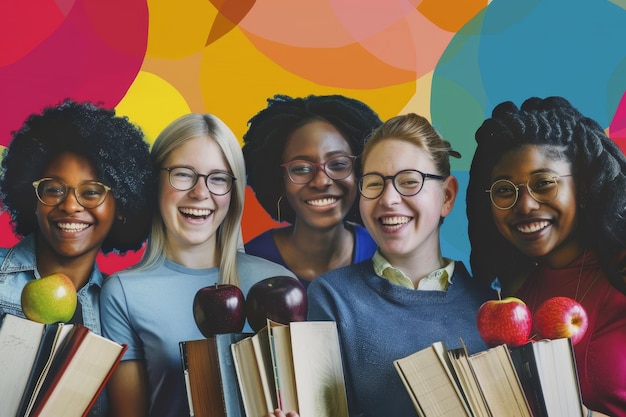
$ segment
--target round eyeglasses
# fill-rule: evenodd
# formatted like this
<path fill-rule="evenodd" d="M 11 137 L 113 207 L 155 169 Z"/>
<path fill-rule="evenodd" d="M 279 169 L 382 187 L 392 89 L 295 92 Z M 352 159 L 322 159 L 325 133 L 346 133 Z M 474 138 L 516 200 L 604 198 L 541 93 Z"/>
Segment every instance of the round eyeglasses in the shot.
<path fill-rule="evenodd" d="M 168 172 L 169 182 L 172 187 L 179 191 L 188 191 L 195 187 L 200 177 L 205 178 L 205 183 L 210 193 L 214 195 L 224 195 L 229 193 L 236 178 L 230 173 L 223 171 L 214 171 L 207 174 L 198 174 L 193 168 L 184 166 L 173 166 L 160 169 Z"/>
<path fill-rule="evenodd" d="M 55 206 L 65 201 L 69 194 L 69 190 L 73 189 L 77 201 L 82 207 L 90 209 L 97 207 L 105 201 L 107 195 L 111 188 L 97 181 L 87 181 L 75 186 L 70 186 L 58 179 L 52 178 L 43 178 L 32 183 L 36 193 L 37 197 L 42 204 L 50 206 Z"/>
<path fill-rule="evenodd" d="M 554 175 L 543 173 L 537 173 L 530 176 L 526 183 L 517 184 L 505 179 L 496 180 L 486 192 L 490 194 L 491 201 L 494 206 L 501 210 L 507 210 L 512 208 L 518 200 L 520 187 L 526 186 L 529 194 L 534 200 L 540 203 L 548 203 L 554 200 L 558 196 L 559 183 L 558 179 L 564 177 L 568 177 L 572 174 L 564 175 Z"/>
<path fill-rule="evenodd" d="M 426 179 L 444 180 L 446 177 L 440 175 L 424 173 L 417 170 L 403 170 L 392 176 L 385 176 L 375 173 L 369 173 L 362 176 L 359 181 L 359 191 L 364 198 L 373 199 L 380 197 L 383 193 L 386 185 L 386 181 L 390 180 L 398 193 L 403 196 L 413 196 L 419 193 L 423 187 L 424 183 Z"/>
<path fill-rule="evenodd" d="M 346 178 L 352 173 L 354 162 L 357 156 L 337 156 L 320 163 L 315 163 L 304 160 L 295 160 L 282 164 L 281 167 L 284 167 L 291 182 L 295 184 L 307 184 L 312 181 L 319 170 L 322 170 L 331 180 L 341 180 Z"/>

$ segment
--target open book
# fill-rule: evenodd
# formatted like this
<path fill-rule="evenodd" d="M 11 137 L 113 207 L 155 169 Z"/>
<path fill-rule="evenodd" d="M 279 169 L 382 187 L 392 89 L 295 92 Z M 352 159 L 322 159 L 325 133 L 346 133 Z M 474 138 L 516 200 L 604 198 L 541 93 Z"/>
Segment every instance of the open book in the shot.
<path fill-rule="evenodd" d="M 283 411 L 297 411 L 301 417 L 348 417 L 344 376 L 337 330 L 335 322 L 311 321 L 295 322 L 285 325 L 268 321 L 268 325 L 253 336 L 244 339 L 231 346 L 238 380 L 247 417 L 259 417 L 280 407 Z"/>
<path fill-rule="evenodd" d="M 81 324 L 52 324 L 46 325 L 8 314 L 3 317 L 0 328 L 0 405 L 3 416 L 37 417 L 42 416 L 80 417 L 86 415 L 103 388 L 127 347 L 116 343 L 92 332 Z"/>
<path fill-rule="evenodd" d="M 401 377 L 418 413 L 422 417 L 448 416 L 485 417 L 513 416 L 528 417 L 582 417 L 582 402 L 572 346 L 568 338 L 534 342 L 509 350 L 504 344 L 469 356 L 464 348 L 447 350 L 442 342 L 438 342 L 420 351 L 393 362 Z"/>

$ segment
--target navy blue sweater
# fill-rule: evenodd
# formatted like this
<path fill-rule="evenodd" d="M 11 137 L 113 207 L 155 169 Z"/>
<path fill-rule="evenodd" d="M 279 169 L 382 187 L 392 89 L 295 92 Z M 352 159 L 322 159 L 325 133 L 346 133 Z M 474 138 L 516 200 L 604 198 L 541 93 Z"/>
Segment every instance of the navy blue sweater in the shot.
<path fill-rule="evenodd" d="M 393 364 L 393 360 L 407 356 L 437 341 L 443 341 L 448 348 L 460 347 L 462 338 L 469 352 L 473 353 L 487 348 L 479 335 L 476 325 L 477 310 L 485 300 L 497 298 L 495 292 L 473 280 L 461 262 L 456 262 L 452 282 L 447 291 L 428 291 L 414 290 L 393 284 L 375 274 L 372 261 L 368 261 L 331 271 L 313 281 L 308 288 L 309 320 L 328 320 L 337 322 L 342 352 L 350 412 L 350 416 L 418 416 Z"/>

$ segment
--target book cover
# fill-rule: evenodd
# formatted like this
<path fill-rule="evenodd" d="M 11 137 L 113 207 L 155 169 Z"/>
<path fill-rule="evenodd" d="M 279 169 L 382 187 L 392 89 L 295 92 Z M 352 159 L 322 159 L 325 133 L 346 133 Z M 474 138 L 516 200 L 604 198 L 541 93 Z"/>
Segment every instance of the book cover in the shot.
<path fill-rule="evenodd" d="M 201 417 L 245 417 L 242 401 L 237 382 L 230 345 L 244 338 L 252 335 L 248 333 L 233 333 L 229 334 L 220 334 L 209 338 L 190 341 L 183 341 L 179 343 L 181 355 L 181 360 L 186 380 L 186 388 L 189 402 L 190 416 Z"/>

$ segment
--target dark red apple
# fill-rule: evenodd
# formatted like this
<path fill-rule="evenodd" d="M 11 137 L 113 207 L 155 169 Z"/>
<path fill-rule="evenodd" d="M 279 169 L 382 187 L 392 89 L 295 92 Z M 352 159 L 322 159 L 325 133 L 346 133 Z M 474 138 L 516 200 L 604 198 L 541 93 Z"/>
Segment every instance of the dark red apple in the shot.
<path fill-rule="evenodd" d="M 285 276 L 277 276 L 262 280 L 254 284 L 250 289 L 246 298 L 246 310 L 249 324 L 256 333 L 266 325 L 268 319 L 284 324 L 288 324 L 295 321 L 305 321 L 307 316 L 307 297 L 306 290 L 302 284 L 296 279 Z"/>
<path fill-rule="evenodd" d="M 196 323 L 202 334 L 207 338 L 217 334 L 241 332 L 245 323 L 246 316 L 245 311 L 245 300 L 242 292 L 237 286 L 228 284 L 215 284 L 215 285 L 204 287 L 197 291 L 193 303 L 193 312 Z"/>
<path fill-rule="evenodd" d="M 532 326 L 532 318 L 530 310 L 522 300 L 514 297 L 508 297 L 500 300 L 491 300 L 487 301 L 480 306 L 477 316 L 477 326 L 480 334 L 485 343 L 491 347 L 502 344 L 506 344 L 510 347 L 520 346 L 528 342 Z"/>
<path fill-rule="evenodd" d="M 588 317 L 586 311 L 578 302 L 571 298 L 567 297 L 552 297 L 543 302 L 536 311 L 534 315 L 534 322 L 535 328 L 540 337 L 549 339 L 564 338 L 571 338 L 573 345 L 577 344 L 585 335 L 588 325 Z"/>

